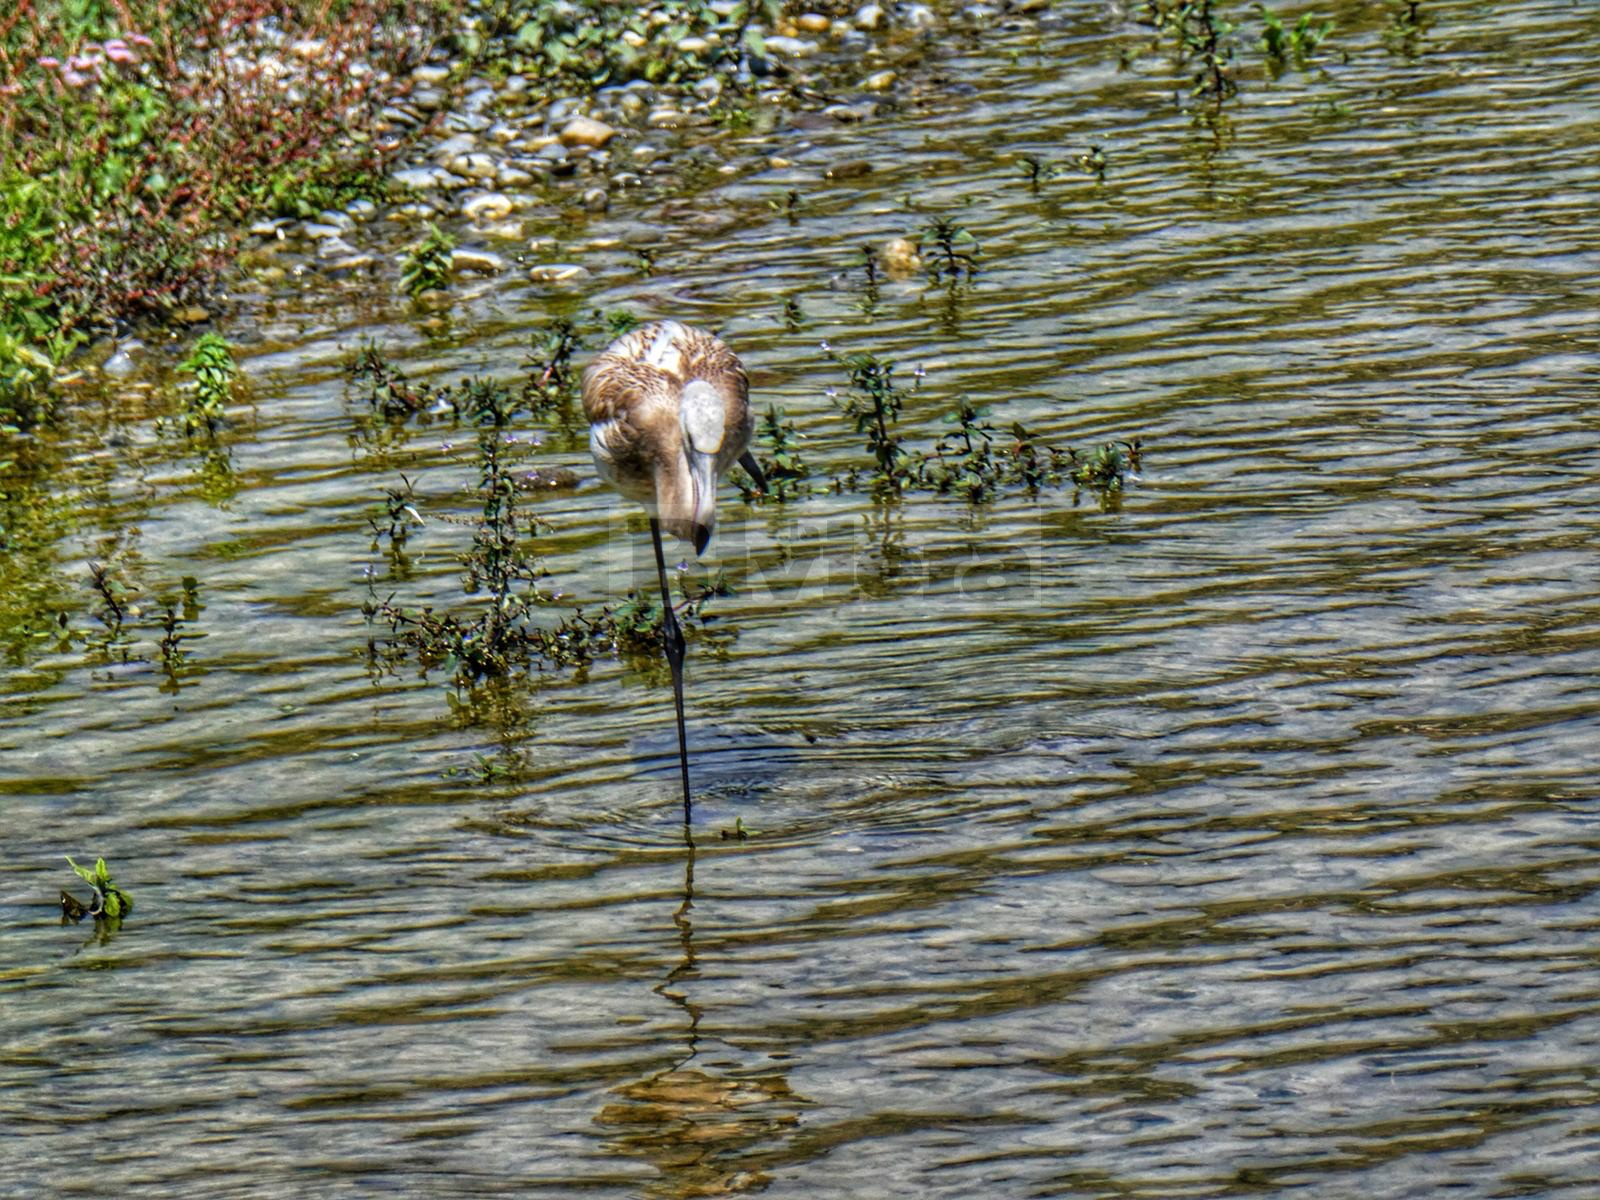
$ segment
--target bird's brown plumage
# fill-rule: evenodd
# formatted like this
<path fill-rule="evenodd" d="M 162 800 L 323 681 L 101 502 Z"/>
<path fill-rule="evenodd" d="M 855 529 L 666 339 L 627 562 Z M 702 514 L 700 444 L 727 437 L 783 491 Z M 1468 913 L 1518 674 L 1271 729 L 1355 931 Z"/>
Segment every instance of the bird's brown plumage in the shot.
<path fill-rule="evenodd" d="M 584 413 L 591 424 L 591 450 L 599 472 L 629 498 L 641 503 L 669 532 L 701 548 L 714 520 L 714 495 L 701 495 L 691 469 L 691 440 L 687 430 L 684 403 L 686 389 L 696 382 L 709 386 L 718 403 L 708 415 L 721 434 L 715 445 L 700 446 L 713 459 L 710 487 L 745 453 L 754 430 L 745 371 L 733 352 L 712 334 L 670 320 L 644 325 L 617 339 L 591 362 L 582 375 Z"/>

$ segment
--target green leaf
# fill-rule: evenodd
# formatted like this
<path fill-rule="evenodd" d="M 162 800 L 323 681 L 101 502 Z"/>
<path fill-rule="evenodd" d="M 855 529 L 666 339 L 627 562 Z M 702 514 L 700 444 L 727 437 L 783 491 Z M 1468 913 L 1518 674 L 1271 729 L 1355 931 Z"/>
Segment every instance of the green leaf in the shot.
<path fill-rule="evenodd" d="M 80 866 L 69 856 L 65 856 L 73 871 L 85 882 L 95 887 L 98 883 L 96 872 Z"/>

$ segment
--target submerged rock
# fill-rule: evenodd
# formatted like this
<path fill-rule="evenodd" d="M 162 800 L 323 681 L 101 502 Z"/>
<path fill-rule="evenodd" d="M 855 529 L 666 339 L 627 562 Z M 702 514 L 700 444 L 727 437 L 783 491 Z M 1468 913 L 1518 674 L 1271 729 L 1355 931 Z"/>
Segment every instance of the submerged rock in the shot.
<path fill-rule="evenodd" d="M 564 125 L 559 134 L 561 143 L 566 146 L 585 146 L 596 148 L 606 145 L 616 134 L 617 130 L 611 126 L 589 117 L 578 116 L 574 118 Z"/>
<path fill-rule="evenodd" d="M 857 29 L 869 31 L 875 31 L 882 26 L 885 16 L 883 8 L 879 4 L 872 3 L 863 6 L 854 13 L 853 22 Z"/>
<path fill-rule="evenodd" d="M 445 184 L 444 173 L 433 167 L 423 168 L 403 168 L 392 173 L 389 180 L 402 187 L 414 190 L 430 190 L 439 188 Z"/>
<path fill-rule="evenodd" d="M 492 192 L 476 196 L 466 202 L 462 208 L 463 215 L 474 221 L 493 221 L 503 219 L 513 211 L 514 206 L 512 200 L 502 193 Z"/>
<path fill-rule="evenodd" d="M 923 263 L 916 244 L 906 238 L 896 237 L 888 241 L 880 248 L 878 256 L 880 264 L 887 275 L 897 279 L 909 277 L 922 269 Z"/>
<path fill-rule="evenodd" d="M 575 264 L 542 264 L 530 268 L 529 277 L 533 282 L 556 283 L 570 283 L 582 280 L 589 276 L 589 272 L 585 267 Z"/>
<path fill-rule="evenodd" d="M 452 252 L 451 260 L 452 270 L 458 273 L 498 274 L 506 270 L 506 260 L 499 255 L 488 251 L 465 248 L 458 248 Z"/>

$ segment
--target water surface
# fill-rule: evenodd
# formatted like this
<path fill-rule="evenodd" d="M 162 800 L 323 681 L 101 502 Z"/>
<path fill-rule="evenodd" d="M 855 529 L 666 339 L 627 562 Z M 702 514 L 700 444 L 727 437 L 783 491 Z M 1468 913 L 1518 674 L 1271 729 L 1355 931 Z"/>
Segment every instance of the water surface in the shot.
<path fill-rule="evenodd" d="M 1600 486 L 1594 473 L 1600 25 L 1587 4 L 1426 2 L 1423 35 L 1397 38 L 1381 5 L 1342 4 L 1323 67 L 1269 81 L 1248 49 L 1241 93 L 1210 123 L 1174 105 L 1170 63 L 1099 4 L 938 40 L 916 101 L 858 126 L 701 134 L 735 170 L 689 195 L 565 221 L 561 252 L 593 275 L 568 291 L 510 276 L 463 294 L 441 339 L 370 282 L 245 306 L 231 333 L 255 390 L 219 465 L 155 435 L 160 393 L 89 391 L 41 454 L 78 524 L 28 586 L 84 611 L 83 559 L 113 556 L 154 598 L 198 581 L 178 688 L 161 670 L 149 611 L 123 647 L 13 655 L 1 721 L 0 1194 L 787 1196 L 1587 1196 L 1600 1155 L 1600 825 L 1593 812 L 1600 653 Z M 416 376 L 515 375 L 533 326 L 598 307 L 718 326 L 801 429 L 814 467 L 841 471 L 862 456 L 827 392 L 845 382 L 818 342 L 925 369 L 906 432 L 926 440 L 962 393 L 1071 446 L 1142 437 L 1145 466 L 1119 505 L 1058 491 L 979 507 L 923 496 L 883 508 L 856 494 L 749 510 L 728 493 L 710 559 L 738 590 L 689 659 L 695 847 L 685 847 L 665 676 L 614 661 L 453 702 L 440 678 L 368 675 L 365 571 L 412 600 L 458 605 L 460 530 L 436 519 L 413 535 L 406 572 L 371 550 L 367 513 L 404 469 L 431 516 L 467 508 L 447 423 L 374 435 L 339 371 L 360 338 L 376 335 Z M 592 479 L 580 430 L 540 429 L 546 462 L 578 469 L 584 485 L 543 502 L 550 590 L 597 605 L 651 576 L 643 524 Z M 983 246 L 971 287 L 884 280 L 870 298 L 859 252 L 941 215 L 956 216 Z M 138 908 L 114 938 L 54 921 L 65 855 L 107 855 Z M 1030 189 L 1019 161 L 1029 152 L 1066 168 Z M 1108 155 L 1103 184 L 1071 165 L 1092 144 Z M 829 167 L 865 157 L 872 173 L 828 180 Z M 627 247 L 644 235 L 656 249 L 649 277 Z"/>

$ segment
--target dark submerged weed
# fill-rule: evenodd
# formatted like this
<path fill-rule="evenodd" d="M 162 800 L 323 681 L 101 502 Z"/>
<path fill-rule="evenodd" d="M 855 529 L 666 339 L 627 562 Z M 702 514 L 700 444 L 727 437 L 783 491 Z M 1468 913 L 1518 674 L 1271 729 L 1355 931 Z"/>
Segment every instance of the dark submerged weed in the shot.
<path fill-rule="evenodd" d="M 977 269 L 976 262 L 980 248 L 976 238 L 966 227 L 947 217 L 934 219 L 922 232 L 923 256 L 931 279 L 936 284 L 947 281 L 952 285 L 964 281 L 970 282 L 975 276 Z"/>
<path fill-rule="evenodd" d="M 764 492 L 741 469 L 733 478 L 743 500 L 747 503 L 760 503 L 768 500 L 782 504 L 798 498 L 810 491 L 809 472 L 799 450 L 800 437 L 792 422 L 786 420 L 783 408 L 770 404 L 756 427 L 756 443 L 765 447 L 765 451 L 757 456 L 768 486 Z"/>

